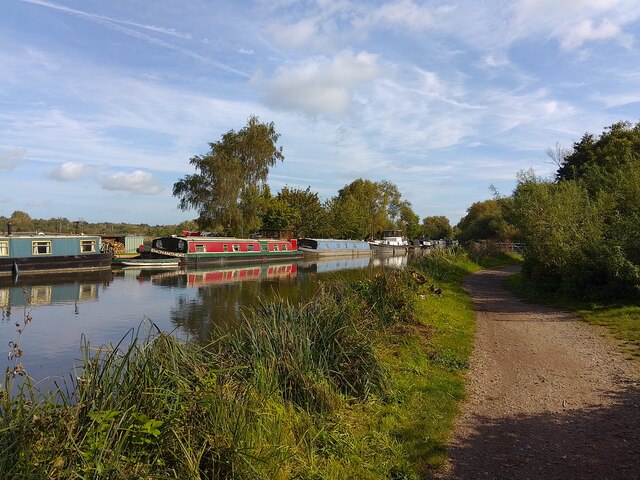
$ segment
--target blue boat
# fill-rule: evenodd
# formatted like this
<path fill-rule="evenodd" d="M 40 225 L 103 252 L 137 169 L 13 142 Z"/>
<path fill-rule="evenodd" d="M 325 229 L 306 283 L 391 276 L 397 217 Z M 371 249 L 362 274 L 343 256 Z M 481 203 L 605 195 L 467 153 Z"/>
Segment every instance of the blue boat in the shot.
<path fill-rule="evenodd" d="M 101 253 L 101 237 L 88 235 L 48 235 L 42 234 L 32 235 L 13 234 L 5 236 L 0 236 L 0 276 L 9 275 L 23 275 L 60 272 L 87 271 L 110 269 L 111 265 L 112 253 Z"/>
<path fill-rule="evenodd" d="M 326 239 L 318 238 L 304 238 L 298 240 L 298 250 L 303 252 L 303 256 L 311 257 L 332 256 L 348 256 L 371 255 L 371 248 L 368 242 L 364 241 L 356 240 Z"/>

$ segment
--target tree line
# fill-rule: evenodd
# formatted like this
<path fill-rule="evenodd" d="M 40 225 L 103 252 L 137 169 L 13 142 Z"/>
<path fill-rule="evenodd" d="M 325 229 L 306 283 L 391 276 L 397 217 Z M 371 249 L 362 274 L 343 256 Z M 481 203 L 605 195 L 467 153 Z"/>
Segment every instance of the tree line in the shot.
<path fill-rule="evenodd" d="M 261 231 L 289 231 L 295 237 L 367 239 L 375 238 L 384 230 L 400 229 L 407 237 L 451 238 L 454 232 L 447 218 L 443 216 L 425 217 L 421 223 L 410 202 L 403 198 L 397 186 L 389 181 L 376 181 L 360 178 L 341 188 L 334 197 L 324 201 L 309 187 L 304 189 L 285 186 L 274 195 L 267 183 L 269 168 L 284 160 L 282 148 L 277 146 L 279 136 L 273 123 L 262 123 L 256 116 L 250 116 L 246 126 L 238 131 L 231 130 L 223 135 L 220 141 L 209 143 L 209 152 L 191 157 L 190 162 L 197 172 L 182 177 L 173 185 L 173 195 L 179 199 L 179 209 L 198 211 L 196 222 L 200 230 L 207 230 L 225 235 L 242 236 Z"/>
<path fill-rule="evenodd" d="M 489 239 L 506 241 L 513 240 L 527 242 L 523 273 L 528 280 L 544 290 L 558 291 L 582 299 L 640 298 L 640 125 L 622 121 L 606 127 L 600 135 L 586 133 L 569 148 L 556 147 L 546 151 L 557 167 L 554 178 L 541 178 L 531 170 L 519 173 L 516 186 L 511 195 L 473 204 L 459 224 L 461 240 Z"/>

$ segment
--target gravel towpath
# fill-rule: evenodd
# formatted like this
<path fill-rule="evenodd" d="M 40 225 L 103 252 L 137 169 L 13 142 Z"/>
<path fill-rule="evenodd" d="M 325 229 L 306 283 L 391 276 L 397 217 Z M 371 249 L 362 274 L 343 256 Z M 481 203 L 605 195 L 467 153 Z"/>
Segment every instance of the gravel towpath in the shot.
<path fill-rule="evenodd" d="M 506 278 L 518 269 L 513 266 L 471 274 L 465 285 L 474 300 L 477 312 L 477 329 L 474 352 L 468 379 L 468 396 L 461 413 L 450 449 L 451 464 L 442 478 L 467 480 L 486 479 L 543 479 L 547 480 L 616 479 L 640 479 L 640 365 L 625 358 L 602 330 L 577 320 L 569 313 L 521 301 L 505 289 Z"/>

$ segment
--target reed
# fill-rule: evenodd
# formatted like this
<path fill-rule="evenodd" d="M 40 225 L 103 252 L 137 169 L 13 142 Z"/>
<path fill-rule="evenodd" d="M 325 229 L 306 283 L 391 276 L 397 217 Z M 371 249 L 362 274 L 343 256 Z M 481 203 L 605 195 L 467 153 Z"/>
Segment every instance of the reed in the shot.
<path fill-rule="evenodd" d="M 263 407 L 264 400 L 240 385 L 228 381 L 210 348 L 181 343 L 169 334 L 130 332 L 118 345 L 93 349 L 85 341 L 83 362 L 65 390 L 73 393 L 61 403 L 29 397 L 20 392 L 14 399 L 3 403 L 0 436 L 0 470 L 4 478 L 234 478 L 257 473 L 256 465 L 280 463 L 262 461 L 280 455 L 272 436 L 278 434 L 277 422 L 256 421 L 255 411 Z M 257 478 L 269 478 L 268 469 Z"/>
<path fill-rule="evenodd" d="M 230 364 L 247 367 L 236 371 L 243 381 L 252 381 L 279 391 L 285 399 L 300 407 L 314 411 L 333 411 L 340 402 L 340 394 L 362 400 L 385 389 L 386 375 L 374 351 L 373 337 L 369 333 L 366 318 L 362 316 L 363 306 L 354 295 L 348 294 L 337 286 L 322 288 L 315 298 L 304 304 L 294 304 L 282 299 L 269 302 L 264 301 L 256 308 L 246 313 L 241 327 L 220 342 L 221 352 L 228 356 Z M 263 380 L 265 376 L 271 379 L 270 383 Z"/>

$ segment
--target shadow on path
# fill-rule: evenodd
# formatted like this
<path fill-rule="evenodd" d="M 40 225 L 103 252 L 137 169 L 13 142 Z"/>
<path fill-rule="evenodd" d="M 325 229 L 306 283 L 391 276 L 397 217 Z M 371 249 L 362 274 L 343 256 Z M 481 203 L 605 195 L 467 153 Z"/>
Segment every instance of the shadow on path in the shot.
<path fill-rule="evenodd" d="M 600 407 L 566 412 L 511 416 L 500 419 L 472 416 L 477 429 L 451 449 L 450 454 L 456 459 L 449 478 L 464 479 L 521 479 L 578 480 L 595 479 L 628 480 L 640 478 L 640 389 L 636 386 L 632 386 L 615 394 L 614 405 L 604 408 Z"/>

